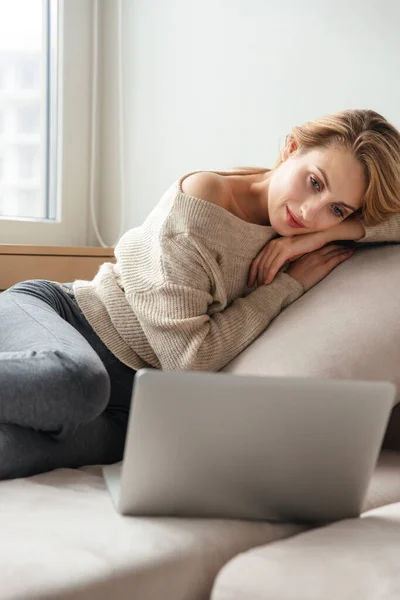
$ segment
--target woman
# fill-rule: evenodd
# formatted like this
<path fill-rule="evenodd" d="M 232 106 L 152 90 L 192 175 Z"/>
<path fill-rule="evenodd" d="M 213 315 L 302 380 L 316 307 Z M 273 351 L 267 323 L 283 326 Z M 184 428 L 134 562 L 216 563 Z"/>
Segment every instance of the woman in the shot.
<path fill-rule="evenodd" d="M 71 284 L 34 280 L 17 284 L 0 296 L 0 479 L 24 476 L 56 468 L 115 462 L 122 458 L 134 373 L 143 366 L 167 370 L 219 370 L 249 345 L 268 325 L 277 314 L 351 256 L 352 250 L 331 242 L 341 240 L 378 241 L 400 241 L 400 133 L 382 117 L 373 111 L 351 110 L 328 116 L 294 128 L 274 169 L 246 169 L 228 172 L 199 172 L 186 175 L 170 187 L 142 226 L 124 233 L 115 250 L 116 264 L 104 263 L 92 281 L 76 281 Z"/>

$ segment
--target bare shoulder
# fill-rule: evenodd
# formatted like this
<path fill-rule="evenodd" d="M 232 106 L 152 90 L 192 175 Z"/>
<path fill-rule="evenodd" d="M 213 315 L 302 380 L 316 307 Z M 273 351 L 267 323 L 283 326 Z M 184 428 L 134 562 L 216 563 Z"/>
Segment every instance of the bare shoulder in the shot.
<path fill-rule="evenodd" d="M 230 186 L 225 177 L 216 173 L 203 171 L 187 176 L 182 183 L 181 188 L 184 193 L 191 196 L 217 204 L 224 205 L 228 199 L 231 190 Z"/>

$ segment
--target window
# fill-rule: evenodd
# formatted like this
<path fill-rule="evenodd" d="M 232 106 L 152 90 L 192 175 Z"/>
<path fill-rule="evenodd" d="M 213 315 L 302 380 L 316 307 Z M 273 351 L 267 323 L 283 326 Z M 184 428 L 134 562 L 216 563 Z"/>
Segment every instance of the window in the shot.
<path fill-rule="evenodd" d="M 48 0 L 0 0 L 0 152 L 3 167 L 0 173 L 0 216 L 31 217 L 49 218 L 46 210 L 48 203 L 47 195 L 50 186 L 47 184 L 50 174 L 47 167 L 48 145 L 47 125 L 49 112 L 58 100 L 51 95 L 58 93 L 50 78 L 51 70 L 47 67 L 56 57 L 56 47 L 51 48 L 50 42 L 51 36 L 48 25 L 50 12 L 57 9 L 57 4 Z"/>
<path fill-rule="evenodd" d="M 88 198 L 90 155 L 90 122 L 93 1 L 71 0 L 0 0 L 0 242 L 42 245 L 88 245 Z"/>

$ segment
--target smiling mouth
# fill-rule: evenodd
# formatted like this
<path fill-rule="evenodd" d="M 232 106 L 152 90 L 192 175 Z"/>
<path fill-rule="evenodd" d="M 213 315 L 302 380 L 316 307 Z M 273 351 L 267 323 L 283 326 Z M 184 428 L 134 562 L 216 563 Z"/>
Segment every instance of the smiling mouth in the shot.
<path fill-rule="evenodd" d="M 299 221 L 293 214 L 287 206 L 286 209 L 287 212 L 286 216 L 286 220 L 289 226 L 293 227 L 304 228 L 304 224 Z"/>

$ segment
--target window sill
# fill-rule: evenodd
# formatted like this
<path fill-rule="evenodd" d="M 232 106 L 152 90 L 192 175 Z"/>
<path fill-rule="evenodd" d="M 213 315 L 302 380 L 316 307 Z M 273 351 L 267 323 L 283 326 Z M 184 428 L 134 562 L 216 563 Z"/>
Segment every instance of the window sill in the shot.
<path fill-rule="evenodd" d="M 0 244 L 0 290 L 4 290 L 20 281 L 31 279 L 45 279 L 63 282 L 69 282 L 78 279 L 92 279 L 96 273 L 100 265 L 105 262 L 114 262 L 114 248 L 89 247 L 85 246 L 44 246 L 9 244 Z"/>

